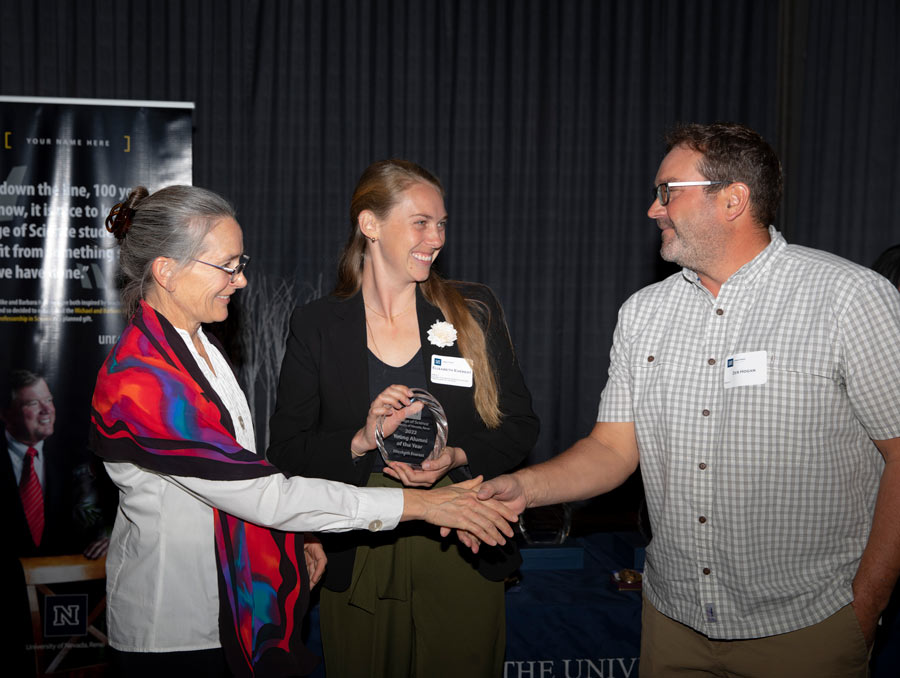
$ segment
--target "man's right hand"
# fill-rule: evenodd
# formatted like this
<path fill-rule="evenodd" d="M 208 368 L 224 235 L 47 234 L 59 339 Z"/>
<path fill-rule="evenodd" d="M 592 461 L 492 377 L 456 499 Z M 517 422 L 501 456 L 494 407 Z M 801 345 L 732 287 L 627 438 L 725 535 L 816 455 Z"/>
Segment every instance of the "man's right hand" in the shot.
<path fill-rule="evenodd" d="M 499 476 L 489 481 L 484 482 L 479 488 L 477 495 L 480 500 L 494 499 L 503 503 L 516 513 L 521 514 L 526 506 L 526 499 L 524 487 L 519 478 L 518 473 Z"/>

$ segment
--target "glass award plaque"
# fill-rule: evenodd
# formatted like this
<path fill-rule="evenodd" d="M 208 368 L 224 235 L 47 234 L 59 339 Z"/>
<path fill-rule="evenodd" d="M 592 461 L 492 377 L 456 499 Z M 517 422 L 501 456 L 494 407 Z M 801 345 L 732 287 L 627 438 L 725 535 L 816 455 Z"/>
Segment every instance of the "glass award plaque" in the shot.
<path fill-rule="evenodd" d="M 402 462 L 420 470 L 422 462 L 439 456 L 446 444 L 448 427 L 446 416 L 442 407 L 435 397 L 425 390 L 414 388 L 412 402 L 420 402 L 424 405 L 420 411 L 406 417 L 392 434 L 385 436 L 383 430 L 385 415 L 379 416 L 376 421 L 376 444 L 385 462 Z"/>

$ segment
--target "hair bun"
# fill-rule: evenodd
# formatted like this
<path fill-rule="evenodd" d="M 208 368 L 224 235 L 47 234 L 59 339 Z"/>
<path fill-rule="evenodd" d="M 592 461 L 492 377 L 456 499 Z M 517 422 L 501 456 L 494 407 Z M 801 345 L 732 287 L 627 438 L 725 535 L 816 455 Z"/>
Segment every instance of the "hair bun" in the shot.
<path fill-rule="evenodd" d="M 105 221 L 106 229 L 115 236 L 118 240 L 122 240 L 132 226 L 132 222 L 136 209 L 143 200 L 149 196 L 148 190 L 143 186 L 136 186 L 129 194 L 125 201 L 115 204 L 111 209 Z"/>
<path fill-rule="evenodd" d="M 105 221 L 106 230 L 111 233 L 119 240 L 123 239 L 132 225 L 132 220 L 135 210 L 121 202 L 114 205 L 111 209 Z"/>

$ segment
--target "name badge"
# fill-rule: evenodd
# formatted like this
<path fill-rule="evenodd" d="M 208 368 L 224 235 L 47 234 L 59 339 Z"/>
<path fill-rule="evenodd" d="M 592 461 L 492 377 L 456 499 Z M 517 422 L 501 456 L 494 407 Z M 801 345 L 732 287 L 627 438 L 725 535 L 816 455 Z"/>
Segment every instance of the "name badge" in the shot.
<path fill-rule="evenodd" d="M 461 357 L 433 355 L 431 363 L 431 373 L 430 378 L 432 382 L 438 384 L 471 388 L 473 384 L 473 371 L 467 360 Z"/>
<path fill-rule="evenodd" d="M 727 389 L 744 386 L 759 385 L 767 383 L 767 351 L 755 351 L 754 352 L 740 353 L 727 358 L 724 376 L 724 388 Z"/>

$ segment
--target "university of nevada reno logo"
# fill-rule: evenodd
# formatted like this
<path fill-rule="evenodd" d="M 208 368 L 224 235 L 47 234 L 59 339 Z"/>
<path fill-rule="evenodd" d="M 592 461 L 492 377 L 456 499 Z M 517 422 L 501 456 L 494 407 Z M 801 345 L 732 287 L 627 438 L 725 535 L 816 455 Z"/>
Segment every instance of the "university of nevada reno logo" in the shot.
<path fill-rule="evenodd" d="M 44 599 L 44 637 L 77 636 L 83 636 L 87 633 L 88 599 L 87 594 L 63 594 L 59 595 L 47 595 Z"/>

